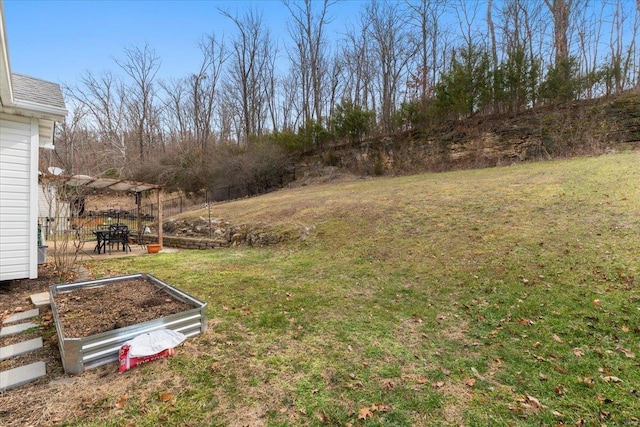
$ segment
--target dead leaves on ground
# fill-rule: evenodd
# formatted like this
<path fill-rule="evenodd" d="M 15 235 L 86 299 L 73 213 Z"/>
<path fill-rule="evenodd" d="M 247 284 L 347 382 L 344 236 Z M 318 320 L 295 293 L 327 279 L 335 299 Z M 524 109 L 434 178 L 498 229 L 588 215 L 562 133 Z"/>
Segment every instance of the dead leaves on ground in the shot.
<path fill-rule="evenodd" d="M 533 396 L 529 395 L 524 395 L 526 396 L 516 398 L 517 405 L 519 406 L 509 405 L 510 410 L 514 411 L 535 412 L 541 409 L 545 409 L 547 406 L 543 405 L 539 399 Z"/>
<path fill-rule="evenodd" d="M 172 405 L 176 403 L 177 397 L 169 390 L 165 390 L 157 394 L 157 400 L 163 403 Z M 117 409 L 123 409 L 126 405 L 128 401 L 132 396 L 127 392 L 119 397 L 117 401 L 113 406 Z M 144 403 L 147 399 L 143 397 L 139 399 L 139 403 Z"/>
<path fill-rule="evenodd" d="M 388 405 L 379 404 L 381 405 L 375 404 L 370 405 L 372 406 L 361 408 L 359 409 L 357 419 L 360 420 L 365 420 L 369 418 L 373 418 L 377 413 L 387 413 L 392 411 L 394 409 Z"/>
<path fill-rule="evenodd" d="M 618 383 L 623 381 L 619 378 L 615 376 L 612 376 L 609 375 L 605 376 L 601 376 L 600 378 L 605 382 Z"/>
<path fill-rule="evenodd" d="M 115 406 L 117 409 L 121 409 L 125 406 L 127 401 L 129 397 L 128 393 L 125 393 L 125 394 L 121 396 L 119 400 L 116 402 Z"/>
<path fill-rule="evenodd" d="M 615 349 L 621 352 L 628 358 L 635 358 L 635 354 L 633 352 L 618 345 Z"/>
<path fill-rule="evenodd" d="M 158 399 L 162 402 L 171 402 L 171 403 L 175 402 L 175 398 L 174 394 L 170 391 L 166 390 L 161 393 L 159 393 Z"/>

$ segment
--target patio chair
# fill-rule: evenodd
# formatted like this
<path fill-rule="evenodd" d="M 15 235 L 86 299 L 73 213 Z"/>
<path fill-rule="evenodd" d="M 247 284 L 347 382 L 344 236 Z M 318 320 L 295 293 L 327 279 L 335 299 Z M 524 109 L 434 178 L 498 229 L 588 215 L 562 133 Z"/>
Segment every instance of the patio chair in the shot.
<path fill-rule="evenodd" d="M 144 237 L 145 231 L 143 227 L 142 227 L 137 230 L 137 233 L 135 237 L 135 241 L 138 245 L 139 246 L 146 251 L 146 245 L 144 241 Z"/>
<path fill-rule="evenodd" d="M 109 226 L 109 235 L 107 243 L 109 246 L 109 252 L 111 253 L 113 245 L 115 244 L 118 251 L 120 248 L 120 244 L 122 244 L 122 249 L 125 253 L 127 250 L 131 253 L 131 248 L 129 244 L 129 230 L 127 225 L 115 224 Z"/>

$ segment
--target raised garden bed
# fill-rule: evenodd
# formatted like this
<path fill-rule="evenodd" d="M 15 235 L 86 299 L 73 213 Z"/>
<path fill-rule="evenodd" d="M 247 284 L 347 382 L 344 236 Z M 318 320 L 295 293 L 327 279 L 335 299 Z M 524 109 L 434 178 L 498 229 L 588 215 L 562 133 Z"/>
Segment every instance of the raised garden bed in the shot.
<path fill-rule="evenodd" d="M 206 304 L 148 274 L 140 273 L 131 275 L 88 281 L 54 285 L 50 287 L 52 313 L 56 327 L 60 351 L 65 372 L 75 374 L 103 364 L 118 360 L 118 351 L 123 343 L 141 334 L 163 328 L 178 331 L 189 337 L 197 335 L 206 330 Z"/>

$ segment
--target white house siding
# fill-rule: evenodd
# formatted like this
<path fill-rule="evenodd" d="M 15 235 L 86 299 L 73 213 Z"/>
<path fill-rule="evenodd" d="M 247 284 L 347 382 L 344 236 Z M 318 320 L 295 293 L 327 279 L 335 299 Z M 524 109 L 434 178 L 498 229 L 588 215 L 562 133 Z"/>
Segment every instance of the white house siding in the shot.
<path fill-rule="evenodd" d="M 37 277 L 37 241 L 37 236 L 31 231 L 36 229 L 37 193 L 38 120 L 0 113 L 0 281 L 13 279 Z"/>

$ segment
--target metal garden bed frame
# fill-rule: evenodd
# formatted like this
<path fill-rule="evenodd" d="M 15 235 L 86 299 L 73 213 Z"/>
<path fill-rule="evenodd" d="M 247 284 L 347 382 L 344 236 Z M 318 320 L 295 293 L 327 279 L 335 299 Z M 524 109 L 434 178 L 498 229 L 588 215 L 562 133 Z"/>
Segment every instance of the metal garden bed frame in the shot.
<path fill-rule="evenodd" d="M 119 349 L 125 342 L 145 333 L 160 329 L 169 329 L 180 332 L 189 337 L 204 333 L 207 328 L 207 304 L 169 285 L 149 274 L 143 273 L 95 280 L 53 285 L 50 288 L 51 306 L 58 337 L 58 342 L 65 372 L 71 374 L 77 374 L 82 373 L 84 369 L 89 369 L 118 360 Z M 56 305 L 54 297 L 59 294 L 72 292 L 77 289 L 107 286 L 118 282 L 139 279 L 147 280 L 174 298 L 193 306 L 193 308 L 182 312 L 162 317 L 149 321 L 80 338 L 70 338 L 65 336 Z"/>

